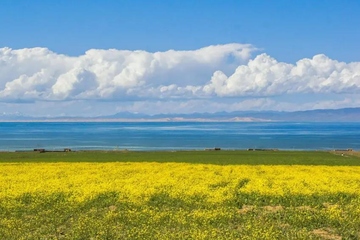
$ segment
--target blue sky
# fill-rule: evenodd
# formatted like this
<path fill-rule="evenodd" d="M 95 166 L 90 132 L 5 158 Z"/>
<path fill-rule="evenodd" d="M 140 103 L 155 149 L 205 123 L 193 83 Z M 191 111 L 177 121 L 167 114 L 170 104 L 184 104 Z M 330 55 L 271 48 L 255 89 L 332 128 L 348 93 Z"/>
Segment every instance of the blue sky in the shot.
<path fill-rule="evenodd" d="M 307 99 L 301 109 L 357 106 L 360 101 L 356 96 L 360 83 L 358 66 L 330 64 L 331 71 L 317 69 L 322 63 L 312 61 L 313 69 L 302 75 L 301 80 L 310 79 L 301 87 L 296 79 L 295 90 L 285 86 L 292 84 L 293 72 L 288 66 L 281 75 L 274 74 L 267 76 L 261 73 L 253 75 L 235 74 L 238 66 L 247 66 L 250 70 L 249 61 L 256 59 L 260 62 L 275 60 L 279 63 L 296 65 L 297 61 L 322 54 L 328 58 L 317 58 L 321 62 L 337 61 L 347 63 L 360 61 L 360 0 L 275 1 L 212 1 L 141 1 L 79 0 L 75 1 L 1 0 L 0 5 L 0 48 L 10 48 L 21 52 L 11 52 L 18 60 L 27 55 L 26 67 L 21 60 L 15 63 L 6 58 L 0 66 L 4 78 L 0 80 L 0 112 L 20 111 L 30 115 L 24 102 L 35 105 L 33 114 L 44 115 L 44 111 L 54 116 L 58 113 L 40 109 L 52 109 L 54 105 L 71 106 L 61 115 L 72 115 L 77 113 L 76 108 L 90 109 L 79 113 L 85 115 L 106 114 L 122 110 L 151 112 L 148 108 L 163 109 L 159 112 L 169 112 L 174 105 L 184 104 L 183 108 L 175 111 L 200 111 L 205 103 L 211 109 L 221 110 L 230 104 L 234 106 L 230 110 L 246 109 L 247 101 L 260 102 L 252 108 L 288 110 L 292 109 L 292 105 Z M 146 54 L 122 61 L 125 55 L 118 53 L 110 57 L 104 53 L 92 53 L 91 65 L 86 65 L 90 60 L 83 61 L 87 51 L 93 49 L 139 50 L 143 50 Z M 99 67 L 94 67 L 94 62 L 100 59 L 111 61 L 119 65 L 130 64 L 112 72 L 115 84 L 103 79 Z M 213 45 L 224 46 L 233 43 L 242 45 L 214 51 L 225 51 L 214 62 L 202 60 L 213 55 L 213 50 L 206 50 L 201 60 L 195 59 L 196 51 Z M 154 58 L 162 67 L 175 59 L 178 64 L 156 72 L 143 62 L 149 58 Z M 65 66 L 61 68 L 48 65 L 41 65 L 36 55 Z M 59 60 L 60 55 L 77 58 L 82 62 L 76 69 L 67 66 L 74 63 L 68 58 Z M 283 79 L 278 88 L 284 87 L 284 91 L 270 91 L 267 86 L 273 86 L 277 78 Z M 25 52 L 24 48 L 47 48 L 50 52 Z M 153 88 L 163 92 L 170 91 L 166 96 L 145 92 Z M 176 51 L 188 50 L 189 55 L 178 58 Z M 188 80 L 176 79 L 183 70 Z M 154 52 L 167 53 L 165 57 L 152 56 Z M 241 50 L 248 51 L 248 55 L 234 56 Z M 110 85 L 116 88 L 109 97 L 107 92 Z M 220 70 L 228 79 L 223 81 L 222 75 L 216 75 Z M 245 87 L 240 85 L 245 84 L 249 85 L 257 81 L 256 86 Z M 125 68 L 134 71 L 126 76 Z M 198 104 L 197 108 L 189 110 L 189 106 Z M 351 74 L 345 74 L 343 69 L 349 70 Z M 168 53 L 172 48 L 176 54 Z M 325 86 L 317 90 L 316 85 Z M 330 74 L 338 70 L 338 75 Z M 275 75 L 279 77 L 270 80 Z M 189 62 L 185 59 L 194 59 Z"/>
<path fill-rule="evenodd" d="M 265 50 L 269 54 L 282 61 L 292 61 L 322 53 L 330 57 L 343 61 L 358 61 L 360 54 L 359 44 L 360 40 L 360 1 L 355 0 L 333 1 L 324 0 L 284 1 L 219 1 L 142 1 L 138 0 L 128 1 L 101 0 L 87 1 L 82 0 L 72 1 L 51 1 L 35 0 L 31 1 L 17 0 L 3 0 L 0 4 L 0 28 L 2 32 L 0 40 L 0 46 L 6 46 L 14 48 L 35 47 L 46 47 L 56 52 L 71 55 L 79 55 L 92 48 L 106 49 L 110 48 L 136 50 L 163 51 L 170 49 L 182 50 L 195 49 L 214 44 L 239 43 L 250 43 Z"/>

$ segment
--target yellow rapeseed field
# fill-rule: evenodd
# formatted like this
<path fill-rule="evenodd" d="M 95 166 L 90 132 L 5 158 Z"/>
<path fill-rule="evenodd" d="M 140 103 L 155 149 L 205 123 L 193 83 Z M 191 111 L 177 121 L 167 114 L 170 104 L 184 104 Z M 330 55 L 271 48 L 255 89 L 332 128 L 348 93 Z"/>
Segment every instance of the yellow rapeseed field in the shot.
<path fill-rule="evenodd" d="M 3 211 L 0 221 L 0 239 L 37 239 L 42 237 L 50 239 L 66 238 L 71 239 L 104 239 L 108 238 L 123 239 L 227 239 L 231 238 L 256 239 L 321 238 L 327 234 L 333 237 L 360 237 L 360 218 L 355 216 L 360 216 L 360 166 L 268 166 L 232 165 L 222 166 L 206 164 L 171 163 L 4 163 L 0 165 L 0 206 Z M 340 226 L 344 222 L 348 226 Z"/>
<path fill-rule="evenodd" d="M 251 166 L 242 165 L 225 166 L 194 164 L 170 163 L 18 163 L 12 164 L 1 164 L 0 173 L 0 198 L 20 196 L 25 193 L 35 193 L 48 194 L 56 192 L 72 193 L 75 201 L 82 201 L 103 192 L 114 191 L 119 192 L 121 197 L 135 203 L 142 203 L 155 193 L 164 191 L 173 197 L 187 198 L 196 195 L 202 195 L 207 202 L 220 203 L 232 197 L 233 190 L 240 180 L 246 179 L 248 183 L 240 189 L 246 193 L 257 193 L 269 195 L 300 194 L 329 193 L 339 193 L 360 194 L 360 167 L 340 166 Z"/>

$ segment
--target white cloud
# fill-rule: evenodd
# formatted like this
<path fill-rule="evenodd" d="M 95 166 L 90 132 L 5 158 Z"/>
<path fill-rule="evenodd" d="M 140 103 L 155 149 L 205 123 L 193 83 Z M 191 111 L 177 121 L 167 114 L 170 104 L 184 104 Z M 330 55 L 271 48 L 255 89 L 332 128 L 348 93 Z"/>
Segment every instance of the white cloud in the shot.
<path fill-rule="evenodd" d="M 120 110 L 140 112 L 204 112 L 248 110 L 296 110 L 320 108 L 355 107 L 360 105 L 358 94 L 360 90 L 360 62 L 347 63 L 336 61 L 322 54 L 300 60 L 294 64 L 281 62 L 263 53 L 250 60 L 251 54 L 256 48 L 250 44 L 235 44 L 216 45 L 190 51 L 179 51 L 173 50 L 152 53 L 144 51 L 104 50 L 91 49 L 81 56 L 73 57 L 55 53 L 45 48 L 34 48 L 13 50 L 9 48 L 0 48 L 0 108 L 7 111 L 15 108 L 27 113 L 28 107 L 21 102 L 34 102 L 34 108 L 42 108 L 46 112 L 56 115 L 56 105 L 72 116 L 77 114 L 92 115 L 110 114 Z M 309 97 L 310 94 L 318 97 L 304 101 L 299 99 Z M 290 96 L 286 99 L 277 99 L 278 96 Z M 322 99 L 322 95 L 328 96 Z M 293 101 L 287 101 L 293 97 Z M 90 101 L 91 107 L 87 107 Z"/>
<path fill-rule="evenodd" d="M 157 92 L 153 93 L 157 88 L 161 92 L 173 91 L 171 86 L 178 85 L 180 93 L 190 91 L 188 86 L 205 84 L 209 79 L 214 71 L 220 69 L 224 71 L 233 71 L 237 65 L 242 63 L 249 58 L 251 53 L 255 48 L 250 45 L 238 44 L 227 44 L 207 47 L 191 51 L 177 51 L 173 50 L 152 53 L 144 51 L 108 50 L 99 50 L 93 49 L 78 57 L 71 57 L 54 53 L 45 48 L 38 48 L 14 50 L 7 48 L 0 49 L 0 100 L 22 100 L 26 99 L 41 100 L 99 99 L 114 100 L 124 99 L 144 96 L 157 97 Z"/>
<path fill-rule="evenodd" d="M 295 65 L 276 61 L 275 59 L 265 54 L 261 54 L 254 59 L 249 61 L 247 65 L 240 65 L 231 76 L 227 77 L 222 71 L 216 71 L 213 75 L 211 81 L 203 87 L 204 92 L 222 97 L 229 96 L 272 96 L 281 94 L 298 93 L 357 93 L 360 89 L 360 62 L 346 64 L 346 63 L 333 60 L 324 55 L 317 55 L 310 59 L 306 58 L 298 61 Z"/>

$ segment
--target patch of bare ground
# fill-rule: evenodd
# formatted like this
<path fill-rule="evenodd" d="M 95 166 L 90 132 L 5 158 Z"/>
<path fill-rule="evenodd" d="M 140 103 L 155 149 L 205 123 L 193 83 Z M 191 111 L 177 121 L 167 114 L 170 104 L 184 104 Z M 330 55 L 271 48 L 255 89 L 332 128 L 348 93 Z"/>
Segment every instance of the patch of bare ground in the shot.
<path fill-rule="evenodd" d="M 253 210 L 254 210 L 255 207 L 251 205 L 243 205 L 241 209 L 240 209 L 237 211 L 241 214 L 244 214 Z"/>
<path fill-rule="evenodd" d="M 116 206 L 112 205 L 110 206 L 109 207 L 109 211 L 114 211 L 118 208 Z"/>
<path fill-rule="evenodd" d="M 284 208 L 280 205 L 276 205 L 278 206 L 264 206 L 263 209 L 268 212 L 275 213 L 273 212 L 278 212 L 284 210 Z"/>
<path fill-rule="evenodd" d="M 280 227 L 284 228 L 288 228 L 292 225 L 285 223 L 284 224 L 280 224 Z"/>
<path fill-rule="evenodd" d="M 330 240 L 340 240 L 343 238 L 339 235 L 335 234 L 333 230 L 329 228 L 322 228 L 320 229 L 316 229 L 311 232 L 313 234 L 323 239 Z"/>
<path fill-rule="evenodd" d="M 331 203 L 324 202 L 322 205 L 326 208 L 337 208 L 340 206 L 336 204 L 331 204 Z"/>
<path fill-rule="evenodd" d="M 309 206 L 299 206 L 295 208 L 299 210 L 304 210 L 308 211 L 315 210 L 315 209 Z"/>
<path fill-rule="evenodd" d="M 264 210 L 264 212 L 269 213 L 273 213 L 278 212 L 284 210 L 284 208 L 280 205 L 276 205 L 278 206 L 265 206 L 257 209 Z M 257 208 L 255 206 L 251 205 L 243 205 L 241 209 L 240 209 L 237 211 L 241 214 L 244 214 L 254 210 Z"/>
<path fill-rule="evenodd" d="M 344 157 L 351 156 L 360 157 L 360 151 L 330 151 L 330 153 L 337 155 L 344 156 Z"/>

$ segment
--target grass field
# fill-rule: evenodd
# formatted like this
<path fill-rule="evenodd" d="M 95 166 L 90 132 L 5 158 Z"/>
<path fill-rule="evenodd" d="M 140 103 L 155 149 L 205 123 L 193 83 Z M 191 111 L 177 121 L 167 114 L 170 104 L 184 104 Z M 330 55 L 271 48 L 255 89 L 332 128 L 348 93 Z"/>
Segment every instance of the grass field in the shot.
<path fill-rule="evenodd" d="M 0 153 L 0 239 L 360 239 L 360 158 L 355 155 L 344 155 L 325 152 L 292 152 L 280 151 L 276 152 L 218 151 L 186 151 L 182 152 L 81 152 L 59 153 Z"/>
<path fill-rule="evenodd" d="M 248 164 L 251 165 L 317 165 L 340 166 L 360 166 L 360 155 L 355 154 L 359 152 L 344 152 L 344 156 L 336 152 L 310 151 L 181 151 L 173 152 L 169 151 L 159 152 L 143 152 L 121 151 L 80 151 L 78 152 L 48 152 L 44 153 L 32 152 L 0 152 L 0 162 L 78 162 L 160 162 L 198 163 L 205 164 L 228 165 Z"/>

